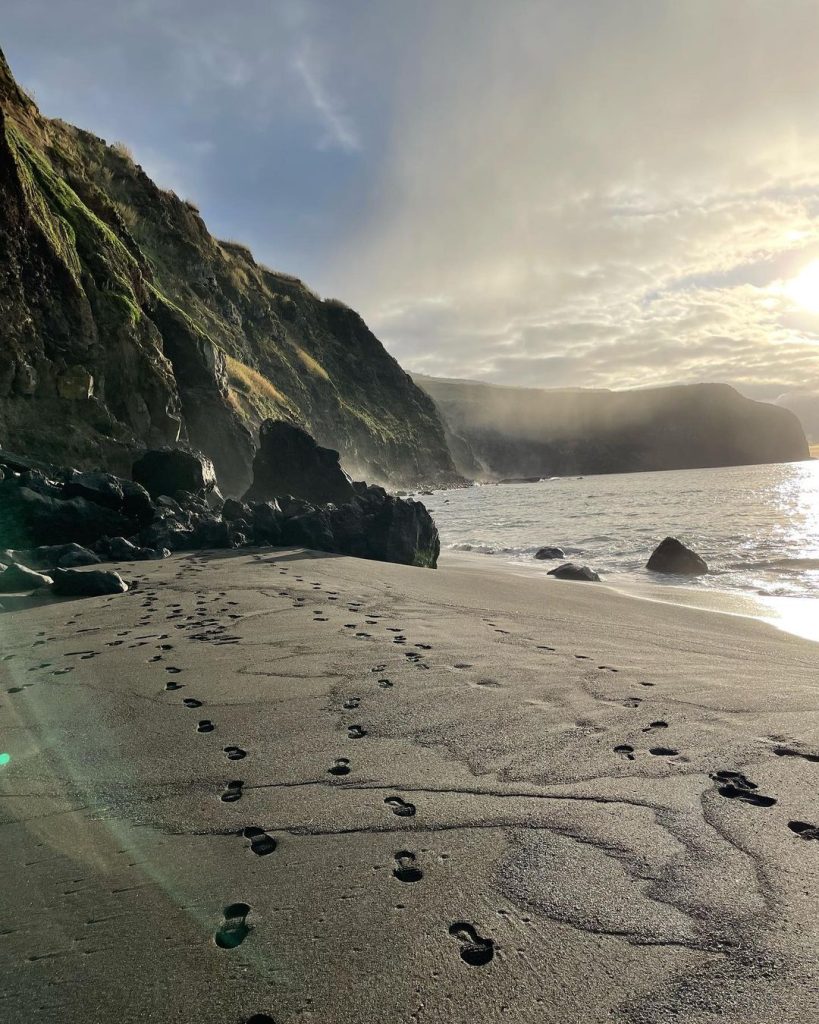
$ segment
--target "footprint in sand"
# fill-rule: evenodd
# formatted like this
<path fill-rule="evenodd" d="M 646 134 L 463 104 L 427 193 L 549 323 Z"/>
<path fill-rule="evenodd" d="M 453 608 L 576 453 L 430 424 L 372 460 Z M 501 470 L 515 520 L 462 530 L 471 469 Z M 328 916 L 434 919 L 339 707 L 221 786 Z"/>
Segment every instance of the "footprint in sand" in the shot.
<path fill-rule="evenodd" d="M 788 828 L 802 839 L 807 840 L 819 840 L 819 827 L 810 823 L 799 821 L 789 821 Z"/>
<path fill-rule="evenodd" d="M 489 963 L 494 957 L 494 940 L 481 936 L 472 924 L 464 922 L 455 922 L 449 928 L 449 934 L 457 939 L 461 943 L 460 954 L 462 960 L 471 966 L 483 966 Z"/>
<path fill-rule="evenodd" d="M 176 682 L 170 681 L 165 684 L 164 690 L 169 691 L 174 691 L 182 688 L 183 684 L 178 683 Z"/>
<path fill-rule="evenodd" d="M 783 746 L 777 746 L 773 748 L 773 752 L 776 756 L 785 757 L 797 757 L 813 763 L 819 763 L 819 755 L 806 752 L 791 747 Z"/>
<path fill-rule="evenodd" d="M 649 753 L 656 756 L 675 756 L 679 754 L 679 751 L 673 748 L 661 746 L 657 746 L 649 749 Z"/>
<path fill-rule="evenodd" d="M 395 815 L 405 817 L 410 817 L 416 815 L 416 808 L 414 804 L 405 801 L 401 798 L 397 796 L 392 796 L 384 799 L 384 803 L 389 806 Z"/>
<path fill-rule="evenodd" d="M 229 760 L 239 760 L 243 759 L 247 756 L 247 752 L 243 749 L 234 745 L 230 745 L 223 748 L 223 751 L 226 753 Z"/>
<path fill-rule="evenodd" d="M 347 727 L 348 734 L 348 738 L 353 739 L 362 738 L 367 735 L 367 731 L 360 725 L 352 725 Z"/>
<path fill-rule="evenodd" d="M 714 772 L 711 777 L 720 784 L 717 791 L 722 796 L 731 799 L 737 799 L 755 806 L 768 807 L 777 804 L 777 799 L 754 792 L 758 786 L 741 773 L 727 770 Z"/>
<path fill-rule="evenodd" d="M 423 877 L 423 871 L 416 866 L 416 857 L 411 851 L 398 851 L 395 855 L 395 860 L 396 866 L 393 871 L 393 876 L 398 880 L 404 883 L 414 883 L 420 881 Z"/>
<path fill-rule="evenodd" d="M 392 688 L 394 685 L 391 680 L 384 678 L 378 680 L 378 686 L 382 688 Z"/>
<path fill-rule="evenodd" d="M 358 708 L 360 703 L 360 697 L 352 697 L 343 702 L 343 708 L 347 710 L 352 710 Z"/>
<path fill-rule="evenodd" d="M 250 848 L 252 852 L 258 856 L 265 856 L 275 851 L 277 847 L 277 843 L 276 839 L 265 833 L 263 829 L 251 826 L 244 828 L 242 835 L 250 840 Z"/>
<path fill-rule="evenodd" d="M 668 728 L 668 723 L 662 720 L 652 721 L 647 727 L 643 727 L 642 731 L 647 733 L 659 729 L 663 729 Z M 634 700 L 638 700 L 635 697 Z"/>
<path fill-rule="evenodd" d="M 203 702 L 194 698 L 185 698 L 182 702 L 185 707 L 191 709 L 197 708 L 201 706 Z"/>
<path fill-rule="evenodd" d="M 631 745 L 625 744 L 620 744 L 613 748 L 614 752 L 625 756 L 629 760 L 635 760 L 634 749 Z"/>
<path fill-rule="evenodd" d="M 276 1024 L 274 1018 L 264 1013 L 257 1014 L 254 1014 L 250 1017 L 246 1019 L 245 1024 Z"/>
<path fill-rule="evenodd" d="M 201 733 L 208 733 L 214 730 L 214 725 L 211 720 L 201 720 L 197 726 L 197 731 Z"/>
<path fill-rule="evenodd" d="M 224 908 L 224 921 L 214 936 L 214 941 L 219 948 L 230 949 L 238 947 L 248 935 L 250 929 L 246 922 L 247 915 L 250 913 L 251 907 L 244 903 L 235 903 Z"/>
<path fill-rule="evenodd" d="M 182 672 L 182 669 L 174 666 L 166 666 L 165 669 L 166 673 L 173 674 L 178 674 Z"/>
<path fill-rule="evenodd" d="M 351 772 L 349 759 L 345 758 L 338 758 L 328 770 L 329 773 L 335 776 L 345 776 Z"/>
<path fill-rule="evenodd" d="M 235 802 L 242 798 L 242 791 L 244 783 L 242 780 L 235 780 L 227 783 L 226 788 L 219 798 L 223 802 Z"/>

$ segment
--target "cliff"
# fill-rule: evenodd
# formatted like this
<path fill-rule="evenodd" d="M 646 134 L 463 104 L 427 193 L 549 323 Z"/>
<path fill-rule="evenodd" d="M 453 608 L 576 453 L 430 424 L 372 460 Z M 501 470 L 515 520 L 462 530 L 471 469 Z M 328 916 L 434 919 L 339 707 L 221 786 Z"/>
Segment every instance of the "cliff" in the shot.
<path fill-rule="evenodd" d="M 264 418 L 280 418 L 306 427 L 320 444 L 339 449 L 344 466 L 355 476 L 402 485 L 443 485 L 457 479 L 436 409 L 352 310 L 336 300 L 322 300 L 299 280 L 259 265 L 246 247 L 212 238 L 194 205 L 155 185 L 124 149 L 58 120 L 47 120 L 16 83 L 0 53 L 0 307 L 3 341 L 0 353 L 0 445 L 49 461 L 127 473 L 134 451 L 146 446 L 187 441 L 213 458 L 222 488 L 240 494 L 250 484 L 255 432 Z"/>
<path fill-rule="evenodd" d="M 451 449 L 462 472 L 489 479 L 694 468 L 802 460 L 810 456 L 802 426 L 793 414 L 779 406 L 748 400 L 727 384 L 700 384 L 627 391 L 530 389 L 418 376 L 414 379 L 433 398 L 447 424 L 448 436 L 459 439 Z M 475 474 L 475 462 L 481 465 L 482 473 Z"/>

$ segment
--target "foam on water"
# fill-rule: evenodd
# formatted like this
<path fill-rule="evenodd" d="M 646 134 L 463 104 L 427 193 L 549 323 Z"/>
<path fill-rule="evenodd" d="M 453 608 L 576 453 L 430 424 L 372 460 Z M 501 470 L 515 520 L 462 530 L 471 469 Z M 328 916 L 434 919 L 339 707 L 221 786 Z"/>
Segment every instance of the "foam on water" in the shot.
<path fill-rule="evenodd" d="M 533 556 L 540 546 L 560 546 L 569 558 L 592 566 L 611 584 L 669 588 L 680 587 L 733 592 L 765 598 L 817 598 L 819 594 L 819 461 L 784 464 L 548 479 L 539 483 L 478 486 L 462 490 L 439 492 L 426 500 L 438 525 L 444 549 L 468 550 L 546 572 L 557 563 L 536 561 Z M 654 547 L 668 534 L 680 538 L 706 558 L 712 572 L 695 580 L 649 573 L 643 568 Z"/>

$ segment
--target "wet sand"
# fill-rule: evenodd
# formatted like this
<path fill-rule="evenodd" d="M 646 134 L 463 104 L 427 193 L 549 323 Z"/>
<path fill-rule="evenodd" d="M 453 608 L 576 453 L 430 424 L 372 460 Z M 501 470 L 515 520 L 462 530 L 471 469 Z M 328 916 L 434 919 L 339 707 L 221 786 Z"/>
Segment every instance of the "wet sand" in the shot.
<path fill-rule="evenodd" d="M 1 616 L 0 749 L 11 757 L 0 770 L 0 827 L 4 868 L 0 922 L 0 1019 L 8 1021 L 386 1024 L 397 1022 L 739 1022 L 755 1024 L 809 1020 L 819 1012 L 817 895 L 819 880 L 819 646 L 756 621 L 630 598 L 603 587 L 530 578 L 451 556 L 437 572 L 298 551 L 198 553 L 117 567 L 132 589 L 121 597 L 34 603 Z"/>

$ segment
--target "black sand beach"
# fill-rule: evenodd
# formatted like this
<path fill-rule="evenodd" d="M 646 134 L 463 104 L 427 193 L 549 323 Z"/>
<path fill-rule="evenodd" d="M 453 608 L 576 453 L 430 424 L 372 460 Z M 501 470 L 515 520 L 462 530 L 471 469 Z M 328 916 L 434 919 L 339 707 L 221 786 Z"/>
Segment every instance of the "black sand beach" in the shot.
<path fill-rule="evenodd" d="M 2 745 L 10 760 L 0 769 L 4 868 L 0 1015 L 4 1021 L 350 1022 L 422 1021 L 631 1022 L 803 1022 L 819 1012 L 817 935 L 819 724 L 816 645 L 750 620 L 632 599 L 602 588 L 529 579 L 450 556 L 437 572 L 294 550 L 177 555 L 165 561 L 116 566 L 132 589 L 119 597 L 29 603 L 3 615 Z"/>

